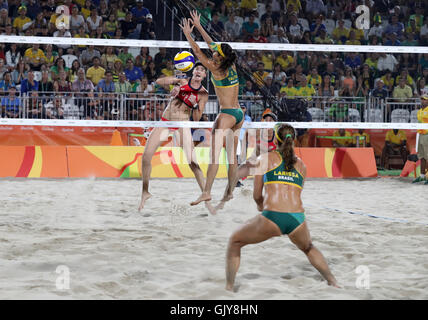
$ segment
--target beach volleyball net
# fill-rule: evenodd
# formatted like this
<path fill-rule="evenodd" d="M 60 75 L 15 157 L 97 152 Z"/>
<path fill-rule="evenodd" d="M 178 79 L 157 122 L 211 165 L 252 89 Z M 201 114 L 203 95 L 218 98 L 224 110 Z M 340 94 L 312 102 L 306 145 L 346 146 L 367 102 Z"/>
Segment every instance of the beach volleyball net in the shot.
<path fill-rule="evenodd" d="M 416 136 L 416 130 L 427 129 L 427 125 L 418 121 L 417 113 L 421 106 L 420 98 L 426 89 L 424 82 L 428 72 L 419 65 L 419 58 L 428 51 L 427 47 L 404 47 L 344 45 L 327 45 L 276 43 L 253 43 L 229 42 L 238 55 L 237 67 L 240 80 L 239 105 L 245 109 L 252 122 L 245 122 L 243 128 L 250 130 L 273 128 L 273 122 L 262 122 L 264 113 L 269 109 L 278 116 L 278 121 L 291 123 L 302 135 L 306 134 L 308 141 L 302 146 L 332 146 L 335 130 L 346 129 L 352 134 L 360 130 L 367 130 L 380 135 L 383 144 L 387 130 L 400 129 Z M 151 128 L 157 127 L 184 128 L 210 130 L 220 107 L 208 75 L 203 84 L 211 94 L 205 108 L 203 121 L 180 122 L 161 121 L 162 113 L 170 100 L 168 89 L 157 86 L 154 81 L 159 77 L 178 74 L 173 65 L 173 56 L 183 50 L 191 50 L 186 41 L 166 41 L 144 40 L 9 36 L 1 35 L 0 42 L 7 47 L 17 43 L 22 52 L 36 45 L 46 53 L 51 48 L 61 53 L 67 72 L 58 71 L 59 67 L 42 64 L 34 69 L 27 60 L 27 75 L 31 70 L 40 86 L 36 89 L 22 90 L 23 81 L 17 85 L 14 94 L 7 90 L 3 91 L 0 127 L 3 137 L 0 141 L 6 144 L 12 132 L 40 132 L 47 133 L 60 130 L 63 138 L 76 132 L 91 134 L 92 139 L 98 134 L 111 135 L 114 129 L 124 132 L 127 144 L 144 143 Z M 96 82 L 87 71 L 95 66 L 93 61 L 83 59 L 90 50 L 99 51 L 101 67 L 106 71 Z M 373 64 L 383 53 L 396 62 L 393 71 L 381 70 Z M 85 80 L 91 79 L 92 85 L 79 87 L 76 82 L 79 70 L 72 65 L 75 60 L 79 61 Z M 156 77 L 147 73 L 150 60 L 155 61 L 159 53 L 164 67 L 156 66 Z M 129 58 L 134 61 L 132 65 L 143 72 L 134 79 L 126 70 Z M 411 90 L 411 96 L 405 96 L 398 88 L 401 77 L 406 77 L 405 90 Z M 415 63 L 406 67 L 400 65 L 404 61 L 408 61 L 410 55 Z M 209 56 L 208 46 L 202 41 L 197 43 Z M 88 143 L 89 139 L 77 140 L 71 143 Z M 379 79 L 383 81 L 385 87 L 377 88 Z M 162 60 L 162 53 L 165 48 L 166 54 Z M 44 79 L 46 73 L 48 81 Z"/>

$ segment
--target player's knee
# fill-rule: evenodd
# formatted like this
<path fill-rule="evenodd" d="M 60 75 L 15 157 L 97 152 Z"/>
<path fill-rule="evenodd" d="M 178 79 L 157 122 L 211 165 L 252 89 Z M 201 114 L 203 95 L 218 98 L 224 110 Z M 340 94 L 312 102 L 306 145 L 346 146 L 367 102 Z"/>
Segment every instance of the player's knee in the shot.
<path fill-rule="evenodd" d="M 232 235 L 229 239 L 229 247 L 240 248 L 246 245 L 246 243 L 240 238 L 238 234 L 232 234 Z"/>
<path fill-rule="evenodd" d="M 196 162 L 192 161 L 191 161 L 189 165 L 190 169 L 194 171 L 195 170 L 201 169 L 200 168 L 199 166 Z"/>
<path fill-rule="evenodd" d="M 300 250 L 304 252 L 306 254 L 308 254 L 314 247 L 312 243 L 313 242 L 310 242 L 306 245 L 301 247 Z"/>
<path fill-rule="evenodd" d="M 145 166 L 150 166 L 151 164 L 151 158 L 153 158 L 149 155 L 145 153 L 144 153 L 142 157 L 142 165 Z"/>

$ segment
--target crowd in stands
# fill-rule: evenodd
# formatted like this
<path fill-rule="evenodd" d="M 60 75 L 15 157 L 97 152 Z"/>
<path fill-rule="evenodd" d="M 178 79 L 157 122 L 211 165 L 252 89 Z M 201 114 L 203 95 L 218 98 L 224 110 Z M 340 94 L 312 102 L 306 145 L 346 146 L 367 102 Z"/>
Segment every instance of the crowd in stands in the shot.
<path fill-rule="evenodd" d="M 174 75 L 173 55 L 177 51 L 159 48 L 153 56 L 148 48 L 144 47 L 136 54 L 125 47 L 54 45 L 0 43 L 0 71 L 1 117 L 22 117 L 22 96 L 28 95 L 25 117 L 63 118 L 69 116 L 73 106 L 84 107 L 78 116 L 87 119 L 116 119 L 119 115 L 117 93 L 127 94 L 126 113 L 122 118 L 140 120 L 158 120 L 163 105 L 138 100 L 154 94 L 166 94 L 165 89 L 153 83 L 158 77 Z M 280 43 L 415 46 L 428 44 L 428 9 L 422 0 L 383 0 L 377 1 L 323 0 L 201 0 L 196 3 L 205 27 L 218 41 L 236 41 L 258 43 Z M 250 100 L 259 96 L 261 85 L 277 98 L 302 96 L 315 104 L 332 100 L 338 96 L 364 99 L 370 95 L 382 99 L 389 97 L 402 101 L 408 101 L 428 92 L 428 53 L 420 55 L 412 53 L 399 54 L 371 53 L 301 52 L 248 50 L 239 52 L 239 65 L 253 75 L 253 82 L 240 73 L 240 94 Z M 78 38 L 129 39 L 169 39 L 167 30 L 159 37 L 153 15 L 145 6 L 144 0 L 88 0 L 40 1 L 0 0 L 0 34 Z M 370 28 L 366 30 L 359 29 L 356 23 L 358 16 L 355 9 L 359 4 L 370 8 Z M 333 110 L 336 121 L 345 120 L 339 113 Z M 336 103 L 337 110 L 348 106 Z M 75 91 L 72 102 L 68 97 Z M 201 36 L 195 32 L 196 39 Z"/>

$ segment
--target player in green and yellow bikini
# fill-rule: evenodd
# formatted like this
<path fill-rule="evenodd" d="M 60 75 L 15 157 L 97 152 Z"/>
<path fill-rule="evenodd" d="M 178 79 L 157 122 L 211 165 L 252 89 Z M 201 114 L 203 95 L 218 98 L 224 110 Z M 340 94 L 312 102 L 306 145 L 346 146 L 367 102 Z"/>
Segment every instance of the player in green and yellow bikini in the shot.
<path fill-rule="evenodd" d="M 330 270 L 322 254 L 312 243 L 305 217 L 301 196 L 306 174 L 306 168 L 302 160 L 297 157 L 294 152 L 294 142 L 296 135 L 294 128 L 287 124 L 277 124 L 274 129 L 274 142 L 277 146 L 276 150 L 261 155 L 257 161 L 258 172 L 254 174 L 254 186 L 253 197 L 261 214 L 252 219 L 233 233 L 229 240 L 227 252 L 226 275 L 227 284 L 226 289 L 233 290 L 235 278 L 240 262 L 241 249 L 244 245 L 259 243 L 273 237 L 287 234 L 290 240 L 301 250 L 306 254 L 310 262 L 321 274 L 327 281 L 329 285 L 337 286 L 337 282 Z"/>
<path fill-rule="evenodd" d="M 243 123 L 244 115 L 241 109 L 238 101 L 239 87 L 239 81 L 235 63 L 237 59 L 237 55 L 229 45 L 225 43 L 219 44 L 215 43 L 202 26 L 200 22 L 200 16 L 195 10 L 191 14 L 191 19 L 183 19 L 182 24 L 180 26 L 194 53 L 198 59 L 212 74 L 211 79 L 217 95 L 220 107 L 220 112 L 215 120 L 212 132 L 210 158 L 204 190 L 197 200 L 191 203 L 191 205 L 196 205 L 203 201 L 207 201 L 211 200 L 211 191 L 213 183 L 219 167 L 218 163 L 223 143 L 224 138 L 226 138 L 226 150 L 229 163 L 228 172 L 228 176 L 229 194 L 225 195 L 226 198 L 232 197 L 234 187 L 232 184 L 235 180 L 238 165 L 236 158 L 236 152 L 238 143 L 239 133 Z M 212 58 L 208 58 L 193 39 L 191 34 L 195 26 L 213 52 Z"/>

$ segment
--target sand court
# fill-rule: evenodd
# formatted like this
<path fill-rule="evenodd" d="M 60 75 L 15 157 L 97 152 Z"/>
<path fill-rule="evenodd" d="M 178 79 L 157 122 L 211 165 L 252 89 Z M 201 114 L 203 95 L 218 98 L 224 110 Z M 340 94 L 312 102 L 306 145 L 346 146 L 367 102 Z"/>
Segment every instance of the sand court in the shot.
<path fill-rule="evenodd" d="M 244 180 L 244 187 L 236 189 L 233 199 L 215 216 L 211 216 L 203 204 L 191 208 L 189 204 L 199 192 L 195 179 L 154 179 L 151 183 L 152 196 L 141 213 L 137 212 L 142 182 L 138 179 L 4 179 L 0 181 L 0 299 L 270 299 L 428 299 L 428 201 L 426 197 L 428 186 L 411 184 L 409 179 L 381 178 L 358 180 L 308 179 L 302 195 L 310 231 L 315 245 L 322 251 L 342 289 L 330 288 L 299 250 L 285 237 L 275 238 L 260 244 L 243 247 L 241 265 L 236 281 L 239 291 L 232 293 L 225 290 L 225 257 L 228 238 L 237 227 L 257 214 L 256 206 L 252 198 L 252 180 Z M 213 191 L 214 199 L 220 199 L 227 180 L 215 180 Z M 61 281 L 68 271 L 69 286 L 61 286 Z"/>

